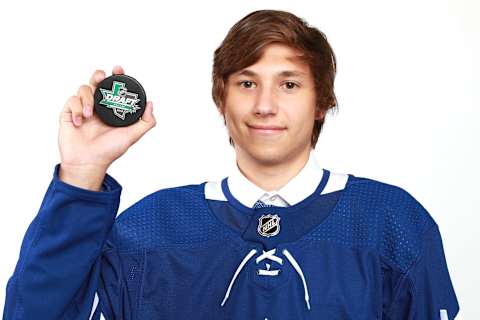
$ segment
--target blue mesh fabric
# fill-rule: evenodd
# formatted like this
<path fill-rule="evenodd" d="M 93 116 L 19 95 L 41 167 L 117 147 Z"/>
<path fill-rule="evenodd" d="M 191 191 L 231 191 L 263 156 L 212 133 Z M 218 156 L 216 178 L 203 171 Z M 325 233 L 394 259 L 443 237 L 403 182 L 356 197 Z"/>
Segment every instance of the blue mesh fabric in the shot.
<path fill-rule="evenodd" d="M 174 317 L 194 309 L 203 315 L 229 310 L 235 306 L 230 303 L 226 309 L 219 309 L 218 304 L 233 272 L 248 249 L 237 234 L 223 224 L 210 210 L 214 208 L 228 214 L 225 206 L 209 206 L 203 192 L 204 183 L 160 190 L 140 200 L 118 216 L 109 242 L 118 254 L 118 258 L 111 252 L 116 262 L 111 265 L 121 265 L 121 270 L 109 271 L 109 275 L 116 274 L 122 278 L 120 283 L 118 277 L 104 277 L 103 289 L 112 288 L 109 293 L 105 289 L 101 301 L 109 300 L 108 294 L 115 294 L 111 300 L 117 302 L 113 309 L 123 304 L 123 310 L 112 310 L 113 315 L 120 316 L 151 318 L 158 316 Z M 315 211 L 321 210 L 320 202 L 330 202 L 333 209 L 320 224 L 303 236 L 300 242 L 310 244 L 303 248 L 323 248 L 323 252 L 354 263 L 362 264 L 369 254 L 377 255 L 382 266 L 378 271 L 383 283 L 383 301 L 377 303 L 383 304 L 385 314 L 394 307 L 405 312 L 415 304 L 407 299 L 413 295 L 412 281 L 404 276 L 416 266 L 421 255 L 425 232 L 437 225 L 427 211 L 406 191 L 402 188 L 370 179 L 351 176 L 346 188 L 335 197 L 322 196 L 316 199 Z M 201 308 L 192 300 L 182 302 L 186 309 L 178 310 L 177 305 L 185 296 L 198 297 L 207 290 L 216 296 Z M 239 280 L 232 295 L 237 296 L 232 301 L 249 301 L 238 297 L 252 287 L 239 288 L 246 280 Z M 353 258 L 345 256 L 349 251 L 341 250 L 338 246 L 355 249 Z M 309 259 L 311 264 L 322 257 L 312 252 Z M 368 287 L 369 296 L 375 295 L 377 286 Z M 329 299 L 334 299 L 335 293 L 331 290 Z M 301 307 L 301 297 L 294 301 Z M 356 277 L 352 270 L 348 277 Z M 300 251 L 295 251 L 296 257 L 300 256 Z M 356 303 L 356 309 L 364 305 Z M 309 270 L 303 261 L 302 267 Z M 378 281 L 372 278 L 367 283 Z M 202 274 L 197 274 L 199 266 Z M 313 273 L 306 271 L 311 278 Z"/>
<path fill-rule="evenodd" d="M 134 250 L 166 246 L 175 247 L 185 247 L 214 240 L 218 241 L 229 236 L 229 230 L 219 223 L 209 210 L 203 192 L 203 184 L 198 185 L 191 185 L 160 190 L 147 196 L 130 207 L 123 213 L 118 216 L 115 226 L 116 238 L 115 246 L 120 250 Z"/>
<path fill-rule="evenodd" d="M 329 241 L 353 248 L 376 248 L 384 260 L 404 272 L 413 264 L 419 253 L 423 232 L 435 223 L 429 213 L 406 191 L 399 187 L 369 179 L 355 177 L 348 186 L 345 194 L 336 205 L 334 214 L 330 215 L 318 228 L 308 235 L 309 239 L 316 241 Z"/>
<path fill-rule="evenodd" d="M 449 275 L 438 226 L 423 206 L 402 188 L 350 175 L 345 190 L 320 195 L 319 191 L 296 205 L 276 208 L 263 207 L 254 209 L 235 207 L 235 199 L 229 198 L 228 202 L 204 199 L 204 183 L 159 190 L 138 201 L 115 219 L 120 201 L 121 187 L 112 177 L 106 175 L 104 191 L 98 192 L 71 186 L 59 180 L 57 164 L 54 176 L 37 215 L 27 230 L 15 270 L 7 285 L 4 318 L 88 319 L 96 294 L 100 297 L 94 319 L 99 320 L 99 310 L 109 319 L 325 319 L 438 319 L 439 309 L 445 309 L 452 320 L 460 309 Z M 300 273 L 289 263 L 271 265 L 282 270 L 278 278 L 259 281 L 258 266 L 253 256 L 239 273 L 226 304 L 221 303 L 240 263 L 254 247 L 258 254 L 265 247 L 276 247 L 279 253 L 290 251 L 305 275 L 305 286 Z M 258 221 L 262 213 L 276 213 L 282 220 L 281 232 L 274 237 L 266 238 L 257 233 Z M 307 281 L 311 310 L 306 308 L 306 285 Z"/>

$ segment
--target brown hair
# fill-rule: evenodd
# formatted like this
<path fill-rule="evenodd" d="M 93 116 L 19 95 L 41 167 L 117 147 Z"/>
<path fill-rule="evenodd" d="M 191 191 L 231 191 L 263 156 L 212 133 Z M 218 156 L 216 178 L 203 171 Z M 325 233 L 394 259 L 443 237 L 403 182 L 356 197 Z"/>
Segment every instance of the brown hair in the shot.
<path fill-rule="evenodd" d="M 266 46 L 273 43 L 285 44 L 304 53 L 301 57 L 309 66 L 314 78 L 316 94 L 316 106 L 318 111 L 325 115 L 328 110 L 337 107 L 337 100 L 334 91 L 334 80 L 336 72 L 336 59 L 333 51 L 323 33 L 317 29 L 308 25 L 306 21 L 289 12 L 276 10 L 258 10 L 249 14 L 236 23 L 230 30 L 220 46 L 215 50 L 212 75 L 212 96 L 217 107 L 223 115 L 224 109 L 225 89 L 228 77 L 233 73 L 256 63 L 262 56 Z M 315 119 L 311 140 L 311 145 L 314 149 L 326 118 L 322 115 L 320 119 Z M 234 146 L 233 139 L 229 137 L 230 144 Z"/>

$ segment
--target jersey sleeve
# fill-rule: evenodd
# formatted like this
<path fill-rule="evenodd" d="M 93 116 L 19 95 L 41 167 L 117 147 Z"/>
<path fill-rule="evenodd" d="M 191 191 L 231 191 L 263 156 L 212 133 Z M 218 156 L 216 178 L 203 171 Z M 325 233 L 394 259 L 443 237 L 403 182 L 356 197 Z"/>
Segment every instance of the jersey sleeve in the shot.
<path fill-rule="evenodd" d="M 391 238 L 389 246 L 396 249 L 386 251 L 397 251 L 396 255 L 390 253 L 387 265 L 384 270 L 384 318 L 390 320 L 433 320 L 453 320 L 459 312 L 459 305 L 450 276 L 445 255 L 439 227 L 427 211 L 412 196 L 407 197 L 412 201 L 405 207 L 409 212 L 404 213 L 396 211 L 398 216 L 405 216 L 405 219 L 399 218 L 394 224 L 397 236 L 393 238 L 401 244 L 394 244 Z"/>
<path fill-rule="evenodd" d="M 38 319 L 39 315 L 44 319 L 89 319 L 100 276 L 104 244 L 115 220 L 119 205 L 122 187 L 114 178 L 106 173 L 101 192 L 93 191 L 76 187 L 59 180 L 60 164 L 56 164 L 51 181 L 37 214 L 29 226 L 23 239 L 18 260 L 13 274 L 7 282 L 5 305 L 3 315 L 3 320 L 18 319 Z"/>

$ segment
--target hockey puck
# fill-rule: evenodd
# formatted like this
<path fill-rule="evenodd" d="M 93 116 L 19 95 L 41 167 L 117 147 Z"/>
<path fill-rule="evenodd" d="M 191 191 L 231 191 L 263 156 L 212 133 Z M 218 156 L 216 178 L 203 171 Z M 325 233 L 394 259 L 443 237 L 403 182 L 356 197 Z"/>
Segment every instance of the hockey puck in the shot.
<path fill-rule="evenodd" d="M 108 125 L 116 127 L 121 127 L 130 125 L 138 121 L 145 111 L 146 101 L 146 94 L 143 88 L 139 82 L 131 76 L 123 75 L 113 75 L 106 78 L 99 83 L 94 94 L 94 108 L 95 112 L 102 121 Z"/>

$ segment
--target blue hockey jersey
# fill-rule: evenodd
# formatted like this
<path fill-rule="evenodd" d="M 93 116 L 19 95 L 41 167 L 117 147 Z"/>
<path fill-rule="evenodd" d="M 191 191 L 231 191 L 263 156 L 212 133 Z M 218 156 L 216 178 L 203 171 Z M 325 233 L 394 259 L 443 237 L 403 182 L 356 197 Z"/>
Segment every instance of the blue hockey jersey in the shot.
<path fill-rule="evenodd" d="M 454 319 L 460 308 L 450 279 L 438 226 L 424 207 L 402 188 L 370 179 L 349 175 L 344 188 L 333 192 L 323 192 L 331 174 L 326 168 L 316 191 L 301 202 L 289 207 L 271 207 L 249 208 L 240 203 L 229 191 L 228 178 L 223 179 L 219 185 L 227 201 L 205 198 L 205 182 L 160 190 L 145 197 L 117 216 L 122 187 L 114 178 L 107 174 L 103 184 L 104 191 L 96 192 L 75 187 L 59 180 L 57 163 L 50 184 L 37 214 L 27 230 L 15 270 L 7 285 L 3 319 L 99 319 L 101 314 L 107 319 L 209 319 L 256 319 L 260 320 L 305 319 L 347 320 L 399 319 Z"/>

